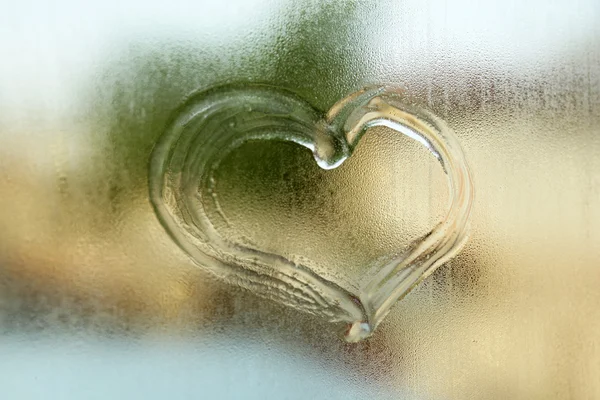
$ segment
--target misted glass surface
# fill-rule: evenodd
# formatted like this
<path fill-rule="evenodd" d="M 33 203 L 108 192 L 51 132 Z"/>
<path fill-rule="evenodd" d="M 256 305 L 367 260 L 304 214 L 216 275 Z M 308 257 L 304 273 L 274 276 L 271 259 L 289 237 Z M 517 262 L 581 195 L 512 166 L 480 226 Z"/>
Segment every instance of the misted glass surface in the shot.
<path fill-rule="evenodd" d="M 173 398 L 583 399 L 600 397 L 600 142 L 600 3 L 592 0 L 548 2 L 344 1 L 275 1 L 175 2 L 107 2 L 85 5 L 73 1 L 5 3 L 0 18 L 0 397 L 6 399 Z M 405 103 L 438 116 L 454 132 L 469 163 L 475 194 L 470 222 L 470 238 L 463 249 L 396 304 L 371 337 L 355 344 L 342 340 L 344 326 L 285 305 L 218 278 L 198 265 L 178 246 L 157 217 L 149 195 L 149 169 L 154 148 L 183 104 L 198 91 L 223 84 L 276 86 L 292 92 L 323 115 L 340 100 L 362 88 L 383 85 L 400 89 Z M 445 214 L 449 196 L 443 169 L 429 150 L 387 127 L 370 129 L 344 164 L 332 170 L 321 169 L 307 148 L 285 141 L 248 141 L 226 155 L 212 175 L 219 200 L 213 219 L 222 235 L 298 260 L 342 288 L 353 288 L 367 266 L 425 235 Z"/>

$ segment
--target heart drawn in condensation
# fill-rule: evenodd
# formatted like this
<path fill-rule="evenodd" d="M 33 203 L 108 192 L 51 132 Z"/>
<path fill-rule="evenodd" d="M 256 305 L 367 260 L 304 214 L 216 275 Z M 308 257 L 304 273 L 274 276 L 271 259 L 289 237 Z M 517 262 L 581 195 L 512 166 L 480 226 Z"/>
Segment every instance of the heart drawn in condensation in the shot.
<path fill-rule="evenodd" d="M 340 101 L 325 115 L 289 91 L 272 86 L 251 84 L 219 86 L 197 93 L 182 106 L 155 146 L 150 161 L 149 182 L 151 202 L 160 221 L 171 237 L 197 264 L 229 282 L 246 288 L 257 294 L 328 319 L 348 323 L 346 341 L 357 341 L 370 336 L 395 302 L 408 293 L 412 288 L 460 250 L 467 239 L 467 227 L 473 199 L 473 190 L 470 175 L 462 150 L 453 133 L 442 121 L 427 111 L 404 104 L 399 93 L 384 87 L 368 88 L 355 93 Z M 294 262 L 282 256 L 235 242 L 219 233 L 207 215 L 218 206 L 215 190 L 214 174 L 222 160 L 233 150 L 249 140 L 279 140 L 294 142 L 311 150 L 318 165 L 325 169 L 334 169 L 350 157 L 364 133 L 375 126 L 384 126 L 417 141 L 428 149 L 439 161 L 448 179 L 450 203 L 446 216 L 427 234 L 376 265 L 370 265 L 358 285 L 359 290 L 352 292 L 320 276 L 308 267 Z"/>

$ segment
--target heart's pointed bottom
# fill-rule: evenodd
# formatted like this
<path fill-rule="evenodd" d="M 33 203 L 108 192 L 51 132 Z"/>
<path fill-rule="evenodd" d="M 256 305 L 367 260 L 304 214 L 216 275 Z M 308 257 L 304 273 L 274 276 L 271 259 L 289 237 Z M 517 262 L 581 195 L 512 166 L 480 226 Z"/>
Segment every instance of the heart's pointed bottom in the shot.
<path fill-rule="evenodd" d="M 344 336 L 345 341 L 349 343 L 355 343 L 367 338 L 371 336 L 374 330 L 373 326 L 367 322 L 363 321 L 357 321 L 349 325 Z"/>

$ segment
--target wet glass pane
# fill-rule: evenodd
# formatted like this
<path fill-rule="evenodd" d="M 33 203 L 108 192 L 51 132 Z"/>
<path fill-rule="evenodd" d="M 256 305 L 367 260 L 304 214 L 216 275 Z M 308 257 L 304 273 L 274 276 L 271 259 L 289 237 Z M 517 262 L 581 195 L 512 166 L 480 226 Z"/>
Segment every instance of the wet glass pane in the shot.
<path fill-rule="evenodd" d="M 0 22 L 0 399 L 171 398 L 583 399 L 600 397 L 600 114 L 600 3 L 593 0 L 545 2 L 341 1 L 124 2 L 111 0 L 89 5 L 67 0 L 50 2 L 36 1 L 3 3 Z M 208 145 L 218 156 L 206 187 L 184 179 L 198 168 L 194 152 L 164 151 L 190 168 L 172 171 L 169 183 L 188 183 L 189 192 L 165 192 L 164 199 L 188 224 L 176 224 L 182 233 L 200 218 L 180 206 L 201 192 L 215 204 L 205 212 L 219 235 L 234 244 L 226 249 L 249 248 L 273 255 L 273 277 L 288 259 L 351 297 L 369 314 L 364 278 L 429 233 L 444 216 L 453 193 L 446 186 L 447 165 L 422 142 L 385 124 L 368 129 L 345 162 L 327 170 L 310 150 L 335 123 L 328 120 L 341 100 L 365 88 L 382 87 L 397 94 L 400 108 L 430 116 L 455 137 L 467 162 L 474 191 L 467 244 L 394 305 L 369 338 L 350 344 L 343 339 L 349 318 L 328 297 L 305 293 L 304 274 L 282 289 L 279 280 L 241 279 L 243 272 L 220 274 L 215 265 L 238 265 L 228 255 L 191 252 L 169 229 L 152 196 L 155 156 L 182 114 L 209 87 L 268 88 L 264 95 L 277 97 L 264 112 L 256 94 L 247 98 L 226 124 L 207 125 L 214 130 L 263 127 L 257 114 L 286 116 L 275 136 L 308 127 L 311 139 L 247 140 L 225 154 L 218 142 Z M 184 236 L 203 243 L 205 230 Z M 194 147 L 180 141 L 183 151 Z"/>

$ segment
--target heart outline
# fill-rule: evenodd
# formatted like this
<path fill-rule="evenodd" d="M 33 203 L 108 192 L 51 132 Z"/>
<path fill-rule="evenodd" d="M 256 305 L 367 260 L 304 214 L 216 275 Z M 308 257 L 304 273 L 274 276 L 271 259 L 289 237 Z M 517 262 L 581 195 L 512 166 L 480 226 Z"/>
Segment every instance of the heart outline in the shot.
<path fill-rule="evenodd" d="M 190 97 L 176 112 L 168 127 L 153 149 L 149 165 L 149 192 L 152 205 L 159 220 L 171 237 L 195 263 L 227 281 L 296 308 L 323 316 L 329 320 L 348 322 L 346 341 L 354 342 L 370 336 L 394 304 L 437 268 L 460 251 L 467 239 L 468 223 L 474 195 L 469 169 L 458 141 L 453 133 L 441 120 L 425 110 L 404 104 L 400 93 L 388 87 L 370 87 L 354 93 L 335 104 L 326 115 L 322 115 L 305 101 L 286 89 L 260 84 L 235 85 L 229 84 L 203 90 Z M 294 142 L 311 150 L 318 165 L 325 169 L 334 169 L 349 158 L 364 134 L 374 126 L 385 126 L 420 142 L 438 159 L 448 179 L 451 202 L 446 216 L 425 236 L 412 242 L 408 248 L 389 257 L 385 263 L 374 265 L 360 282 L 358 293 L 353 293 L 320 276 L 309 268 L 291 261 L 282 256 L 232 242 L 220 235 L 208 217 L 206 208 L 217 201 L 211 178 L 219 163 L 231 151 L 248 140 L 282 140 Z"/>

